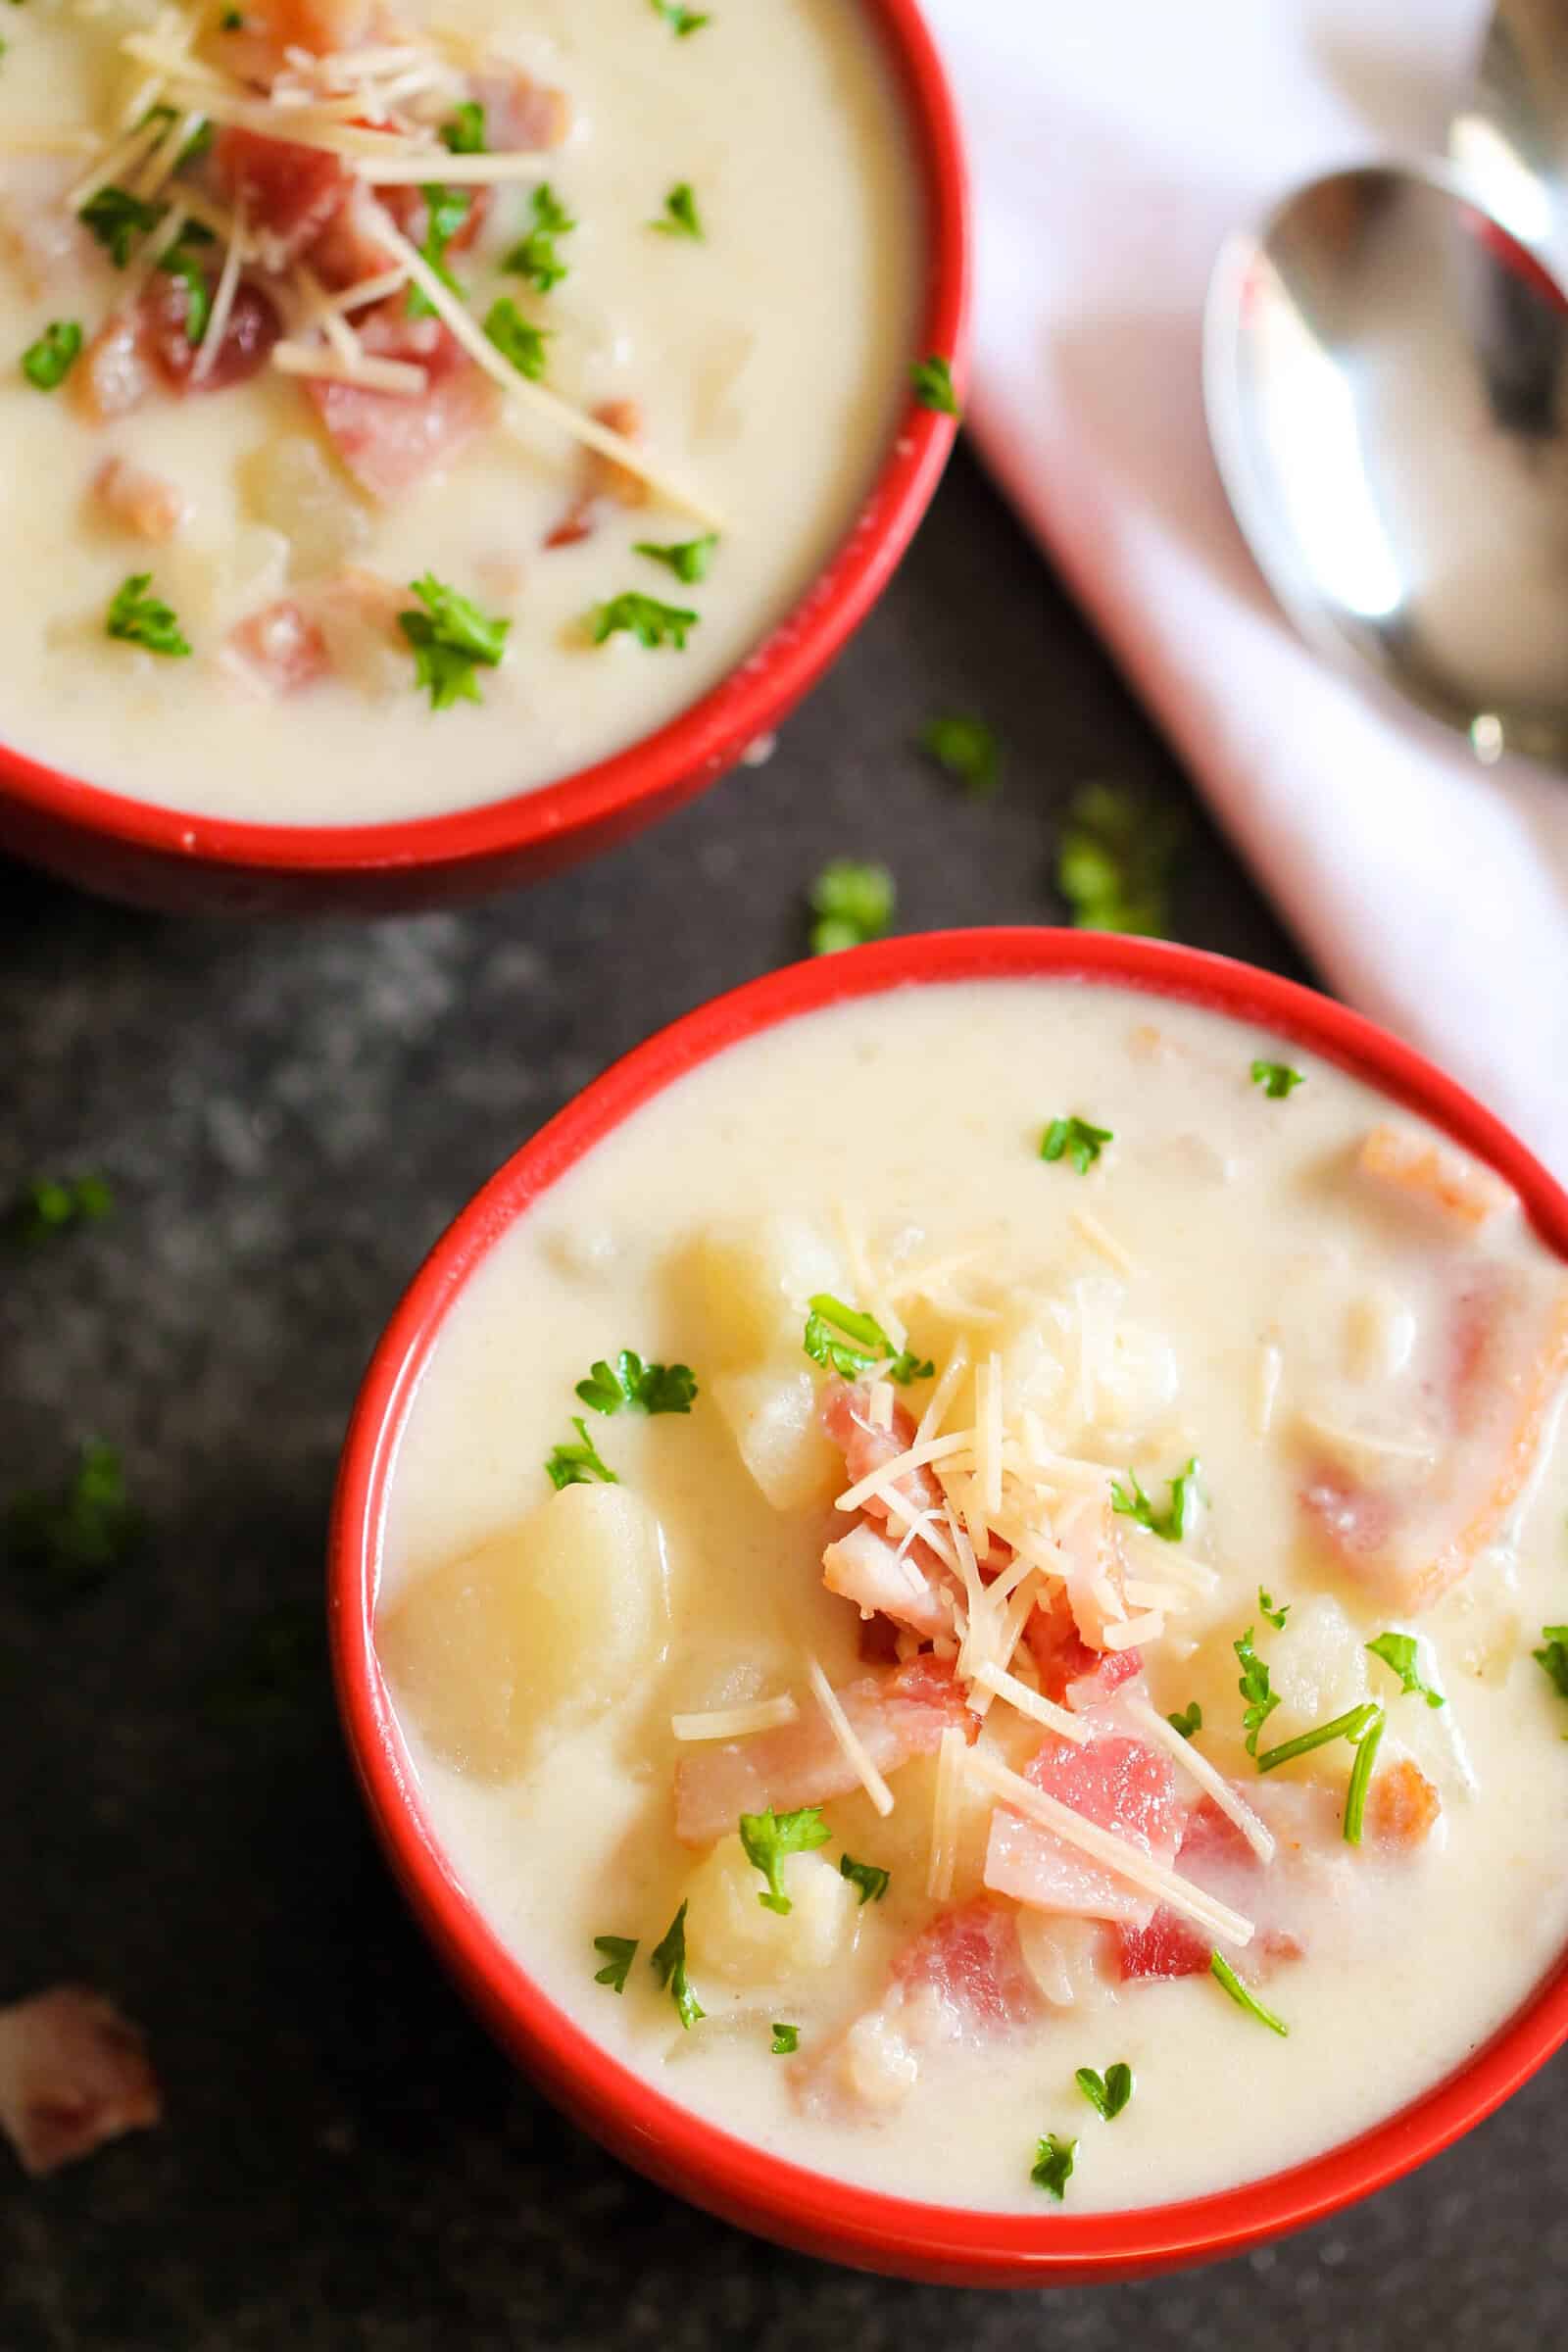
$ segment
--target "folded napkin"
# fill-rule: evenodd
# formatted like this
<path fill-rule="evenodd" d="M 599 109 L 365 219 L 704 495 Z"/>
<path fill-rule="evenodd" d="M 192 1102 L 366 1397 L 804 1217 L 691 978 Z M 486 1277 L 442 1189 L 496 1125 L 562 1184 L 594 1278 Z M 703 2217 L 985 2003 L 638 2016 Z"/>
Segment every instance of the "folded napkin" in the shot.
<path fill-rule="evenodd" d="M 1515 760 L 1483 771 L 1460 739 L 1338 674 L 1295 637 L 1254 569 L 1230 514 L 1206 443 L 1200 384 L 1200 308 L 1219 242 L 1298 178 L 1350 162 L 1438 151 L 1487 21 L 1487 0 L 1213 0 L 1182 9 L 1165 0 L 924 0 L 964 113 L 976 196 L 978 272 L 969 422 L 985 459 L 1059 567 L 1330 986 L 1439 1060 L 1568 1175 L 1568 783 Z"/>

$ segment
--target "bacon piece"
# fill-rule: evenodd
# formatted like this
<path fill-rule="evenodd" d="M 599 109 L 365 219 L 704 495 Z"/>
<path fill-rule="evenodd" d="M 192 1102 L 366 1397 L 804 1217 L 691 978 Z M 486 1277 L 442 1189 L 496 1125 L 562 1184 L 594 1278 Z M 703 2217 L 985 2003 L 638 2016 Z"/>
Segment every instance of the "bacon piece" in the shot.
<path fill-rule="evenodd" d="M 914 1442 L 916 1423 L 906 1407 L 895 1399 L 889 1426 L 883 1429 L 872 1420 L 869 1383 L 851 1384 L 835 1377 L 822 1393 L 821 1415 L 823 1429 L 844 1453 L 847 1482 L 853 1487 L 910 1449 Z M 930 1469 L 922 1467 L 904 1472 L 896 1488 L 919 1513 L 934 1510 L 942 1502 L 941 1491 Z M 868 1517 L 887 1521 L 890 1509 L 882 1495 L 872 1495 L 863 1507 Z"/>
<path fill-rule="evenodd" d="M 1517 1205 L 1517 1197 L 1505 1182 L 1481 1163 L 1427 1137 L 1407 1133 L 1382 1123 L 1367 1133 L 1357 1155 L 1357 1168 L 1379 1185 L 1390 1189 L 1398 1199 L 1472 1230 L 1479 1229 Z"/>
<path fill-rule="evenodd" d="M 856 1602 L 863 1618 L 880 1613 L 928 1638 L 953 1631 L 953 1598 L 933 1570 L 937 1564 L 927 1548 L 916 1542 L 901 1556 L 899 1544 L 868 1518 L 860 1518 L 846 1536 L 828 1544 L 823 1553 L 823 1582 L 828 1591 Z"/>
<path fill-rule="evenodd" d="M 143 539 L 154 542 L 166 541 L 175 534 L 190 512 L 188 503 L 174 485 L 165 478 L 118 455 L 105 460 L 93 475 L 90 486 L 93 503 L 106 518 Z"/>
<path fill-rule="evenodd" d="M 859 1787 L 859 1780 L 815 1701 L 808 1698 L 798 1723 L 732 1741 L 711 1743 L 678 1762 L 675 1771 L 676 1836 L 686 1844 L 706 1844 L 732 1828 L 740 1813 L 820 1804 Z M 957 1724 L 971 1740 L 979 1728 L 948 1662 L 921 1655 L 888 1675 L 862 1677 L 835 1692 L 847 1717 L 878 1771 L 887 1774 L 914 1755 L 934 1751 L 946 1727 Z"/>
<path fill-rule="evenodd" d="M 229 633 L 225 649 L 237 673 L 268 696 L 289 695 L 305 689 L 328 673 L 331 665 L 324 634 L 295 599 L 284 598 L 244 618 Z"/>
<path fill-rule="evenodd" d="M 1206 1972 L 1210 1966 L 1213 1943 L 1183 1917 L 1162 1904 L 1156 1907 L 1148 1922 L 1140 1926 L 1120 1925 L 1117 1930 L 1119 1969 L 1123 1982 L 1145 1979 L 1169 1980 Z"/>
<path fill-rule="evenodd" d="M 1372 1843 L 1383 1848 L 1411 1849 L 1425 1841 L 1442 1812 L 1439 1790 L 1410 1758 L 1400 1758 L 1375 1774 L 1367 1797 L 1365 1828 Z"/>
<path fill-rule="evenodd" d="M 501 395 L 489 378 L 476 368 L 441 321 L 431 318 L 411 320 L 382 309 L 371 316 L 361 331 L 366 351 L 422 366 L 428 381 L 425 393 L 417 396 L 388 394 L 349 384 L 303 379 L 344 465 L 366 490 L 383 502 L 396 499 L 459 454 L 469 441 L 496 422 Z"/>
<path fill-rule="evenodd" d="M 545 547 L 555 548 L 577 543 L 591 535 L 597 521 L 602 501 L 608 499 L 633 510 L 648 503 L 652 491 L 641 475 L 597 451 L 585 450 L 582 455 L 581 488 L 571 507 L 546 537 Z M 599 405 L 592 413 L 597 421 L 630 441 L 638 440 L 643 429 L 640 405 L 624 398 Z M 849 1466 L 848 1437 L 841 1437 L 828 1416 L 837 1391 L 851 1391 L 851 1383 L 835 1382 L 824 1395 L 824 1419 L 830 1433 L 845 1448 Z M 859 1474 L 850 1464 L 852 1484 Z M 905 1420 L 912 1435 L 913 1425 L 906 1413 Z M 863 1383 L 851 1393 L 864 1394 Z M 902 1407 L 894 1408 L 897 1423 Z"/>
<path fill-rule="evenodd" d="M 349 196 L 356 181 L 339 157 L 324 151 L 234 126 L 220 131 L 208 167 L 217 193 L 232 208 L 243 209 L 247 228 L 256 241 L 261 261 L 270 271 L 282 271 L 302 256 L 321 236 Z"/>
<path fill-rule="evenodd" d="M 36 2177 L 86 2155 L 107 2140 L 161 2122 L 160 2090 L 145 2052 L 144 2037 L 106 1997 L 84 1987 L 65 1984 L 0 2010 L 0 2128 L 11 2140 L 25 2171 Z"/>
<path fill-rule="evenodd" d="M 191 341 L 187 328 L 188 289 L 181 278 L 158 273 L 140 300 L 151 359 L 167 384 L 183 396 L 220 392 L 253 377 L 264 368 L 281 330 L 278 314 L 269 295 L 249 280 L 240 280 L 216 353 L 201 377 L 193 372 L 200 345 Z"/>
<path fill-rule="evenodd" d="M 1136 1739 L 1105 1730 L 1080 1747 L 1049 1735 L 1023 1774 L 1034 1786 L 1166 1868 L 1175 1861 L 1187 1817 L 1175 1766 L 1164 1752 Z M 1038 1908 L 1139 1925 L 1147 1924 L 1155 1908 L 1152 1898 L 1041 1825 L 1001 1804 L 993 1813 L 984 1873 L 986 1886 Z"/>
<path fill-rule="evenodd" d="M 217 54 L 224 67 L 244 78 L 268 84 L 286 64 L 286 51 L 293 46 L 320 56 L 364 45 L 376 28 L 378 0 L 245 0 L 243 27 L 223 34 Z"/>
<path fill-rule="evenodd" d="M 68 379 L 70 398 L 91 423 L 102 424 L 128 414 L 143 402 L 156 382 L 151 360 L 149 323 L 139 304 L 124 311 L 112 313 L 95 335 Z"/>
<path fill-rule="evenodd" d="M 399 259 L 382 234 L 368 191 L 357 181 L 324 229 L 317 236 L 304 257 L 316 278 L 329 291 L 340 292 L 385 273 Z"/>
<path fill-rule="evenodd" d="M 1081 1638 L 1066 1592 L 1058 1586 L 1031 1613 L 1024 1626 L 1024 1640 L 1036 1662 L 1044 1694 L 1081 1714 L 1108 1701 L 1119 1689 L 1143 1672 L 1142 1654 L 1136 1647 L 1118 1652 L 1094 1649 Z"/>
<path fill-rule="evenodd" d="M 1272 1860 L 1265 1866 L 1232 1820 L 1205 1795 L 1187 1816 L 1176 1865 L 1190 1883 L 1252 1920 L 1255 1933 L 1245 1953 L 1231 1949 L 1228 1956 L 1254 1975 L 1301 1954 L 1311 1936 L 1349 1894 L 1353 1859 L 1341 1835 L 1340 1801 L 1333 1791 L 1318 1784 L 1257 1779 L 1236 1788 L 1271 1831 L 1277 1842 Z M 1213 1942 L 1173 1911 L 1159 1905 L 1143 1928 L 1118 1928 L 1119 1965 L 1123 1979 L 1168 1978 L 1200 1972 L 1208 1968 Z"/>
<path fill-rule="evenodd" d="M 571 106 L 564 91 L 538 82 L 518 69 L 497 64 L 469 77 L 468 94 L 484 108 L 486 144 L 492 152 L 538 152 L 561 146 L 571 130 Z"/>

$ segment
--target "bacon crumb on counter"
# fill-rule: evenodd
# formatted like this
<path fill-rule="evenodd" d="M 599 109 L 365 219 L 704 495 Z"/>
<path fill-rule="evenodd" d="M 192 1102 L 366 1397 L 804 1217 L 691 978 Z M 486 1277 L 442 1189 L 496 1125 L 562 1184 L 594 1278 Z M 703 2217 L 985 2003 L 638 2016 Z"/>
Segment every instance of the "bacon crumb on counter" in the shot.
<path fill-rule="evenodd" d="M 87 2155 L 103 2143 L 131 2131 L 153 2127 L 162 2120 L 162 2100 L 141 2034 L 107 1998 L 87 1988 L 67 1984 L 0 2009 L 0 2128 L 15 2147 L 24 2171 L 37 2177 Z"/>
<path fill-rule="evenodd" d="M 190 505 L 177 488 L 164 477 L 118 455 L 105 460 L 90 479 L 90 499 L 101 517 L 144 540 L 161 543 L 174 536 L 190 514 Z"/>

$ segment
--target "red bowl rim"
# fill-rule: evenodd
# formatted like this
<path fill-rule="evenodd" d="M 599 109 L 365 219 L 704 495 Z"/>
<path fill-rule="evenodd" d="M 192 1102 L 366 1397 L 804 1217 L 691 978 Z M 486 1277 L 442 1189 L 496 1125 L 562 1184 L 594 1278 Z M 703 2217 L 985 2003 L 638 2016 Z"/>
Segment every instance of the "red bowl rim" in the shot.
<path fill-rule="evenodd" d="M 1225 2192 L 1115 2213 L 1010 2215 L 905 2199 L 815 2173 L 750 2145 L 672 2100 L 595 2042 L 509 1956 L 445 1863 L 420 1810 L 411 1767 L 375 1663 L 371 1630 L 384 1506 L 396 1443 L 443 1318 L 471 1272 L 521 1212 L 641 1104 L 712 1055 L 805 1012 L 909 985 L 999 979 L 1068 978 L 1195 1003 L 1306 1047 L 1431 1121 L 1510 1182 L 1548 1248 L 1568 1258 L 1568 1194 L 1499 1120 L 1408 1046 L 1338 1004 L 1288 980 L 1205 951 L 1114 935 L 1016 927 L 915 935 L 784 968 L 755 980 L 684 1016 L 612 1065 L 508 1160 L 433 1248 L 374 1350 L 348 1432 L 334 1504 L 327 1579 L 334 1671 L 347 1740 L 375 1824 L 415 1912 L 470 1999 L 544 2083 L 617 2151 L 697 2201 L 779 2239 L 850 2263 L 909 2275 L 1011 2285 L 1116 2277 L 1218 2257 L 1331 2215 L 1435 2155 L 1499 2105 L 1568 2038 L 1568 1953 L 1493 2038 L 1441 2082 L 1374 2128 L 1308 2161 Z"/>
<path fill-rule="evenodd" d="M 186 808 L 167 808 L 85 782 L 0 742 L 0 791 L 85 834 L 220 867 L 319 874 L 474 864 L 561 843 L 645 802 L 652 811 L 684 782 L 716 780 L 746 744 L 765 735 L 801 696 L 867 614 L 905 551 L 936 488 L 956 435 L 956 420 L 909 401 L 882 466 L 827 564 L 787 615 L 707 694 L 655 733 L 552 784 L 444 815 L 352 825 L 282 825 L 228 821 Z M 959 388 L 965 380 L 970 256 L 970 215 L 967 174 L 954 96 L 916 0 L 859 0 L 886 49 L 903 101 L 924 197 L 927 281 L 917 352 L 946 354 Z"/>

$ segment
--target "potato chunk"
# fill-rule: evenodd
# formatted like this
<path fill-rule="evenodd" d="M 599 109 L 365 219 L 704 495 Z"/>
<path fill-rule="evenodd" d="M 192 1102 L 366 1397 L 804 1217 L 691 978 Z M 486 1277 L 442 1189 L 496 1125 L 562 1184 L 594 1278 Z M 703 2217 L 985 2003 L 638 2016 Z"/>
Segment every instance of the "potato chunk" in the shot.
<path fill-rule="evenodd" d="M 844 1478 L 843 1458 L 820 1425 L 817 1385 L 804 1361 L 799 1369 L 775 1370 L 766 1367 L 720 1375 L 712 1383 L 712 1396 L 733 1436 L 744 1464 L 770 1505 L 783 1512 L 830 1501 Z"/>
<path fill-rule="evenodd" d="M 714 1229 L 698 1245 L 696 1264 L 699 1292 L 711 1324 L 716 1352 L 732 1365 L 799 1348 L 810 1295 L 842 1287 L 842 1269 L 838 1255 L 815 1226 L 799 1215 L 778 1213 L 744 1227 Z"/>
<path fill-rule="evenodd" d="M 1368 1696 L 1367 1659 L 1361 1636 L 1333 1597 L 1318 1593 L 1293 1605 L 1286 1632 L 1277 1637 L 1260 1625 L 1257 1642 L 1271 1662 L 1271 1688 L 1282 1703 L 1268 1718 L 1259 1738 L 1260 1750 L 1277 1745 L 1363 1702 Z M 1343 1741 L 1311 1752 L 1298 1769 L 1316 1775 L 1342 1777 L 1348 1773 L 1354 1752 Z"/>
<path fill-rule="evenodd" d="M 441 1757 L 479 1778 L 498 1782 L 523 1773 L 546 1740 L 606 1711 L 661 1661 L 669 1627 L 668 1566 L 661 1524 L 645 1502 L 621 1486 L 573 1486 L 554 1494 L 521 1522 L 420 1579 L 395 1602 L 375 1631 L 380 1662 L 419 1732 Z"/>
<path fill-rule="evenodd" d="M 782 1865 L 782 1879 L 793 1908 L 782 1916 L 759 1902 L 766 1882 L 746 1856 L 737 1833 L 719 1840 L 694 1874 L 688 1886 L 687 1947 L 693 1975 L 721 1978 L 734 1986 L 758 1989 L 780 1987 L 801 1975 L 830 1967 L 855 1940 L 858 1903 L 857 1891 L 822 1851 L 789 1855 Z"/>

